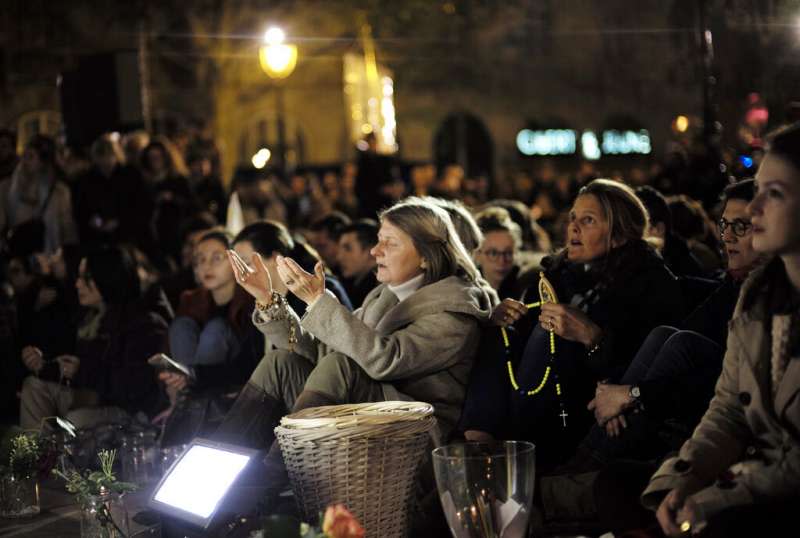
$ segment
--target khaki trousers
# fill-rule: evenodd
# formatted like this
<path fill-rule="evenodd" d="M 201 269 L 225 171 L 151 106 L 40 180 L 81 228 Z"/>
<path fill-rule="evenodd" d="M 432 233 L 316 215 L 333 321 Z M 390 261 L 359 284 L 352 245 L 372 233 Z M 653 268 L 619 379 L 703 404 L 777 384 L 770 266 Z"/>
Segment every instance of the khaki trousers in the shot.
<path fill-rule="evenodd" d="M 334 352 L 322 357 L 315 365 L 303 357 L 285 350 L 270 350 L 265 355 L 251 376 L 250 381 L 272 397 L 283 402 L 287 410 L 291 410 L 303 389 L 320 393 L 341 404 L 352 403 L 381 402 L 385 400 L 382 384 L 369 377 L 366 373 L 355 361 L 340 353 Z"/>
<path fill-rule="evenodd" d="M 104 406 L 97 406 L 98 396 L 96 392 L 86 389 L 73 389 L 69 387 L 55 382 L 42 380 L 35 376 L 31 375 L 24 380 L 21 393 L 20 418 L 20 426 L 26 430 L 39 430 L 42 426 L 42 420 L 47 417 L 58 416 L 69 419 L 78 428 L 90 427 L 103 422 L 117 422 L 126 416 L 125 412 L 117 407 Z"/>

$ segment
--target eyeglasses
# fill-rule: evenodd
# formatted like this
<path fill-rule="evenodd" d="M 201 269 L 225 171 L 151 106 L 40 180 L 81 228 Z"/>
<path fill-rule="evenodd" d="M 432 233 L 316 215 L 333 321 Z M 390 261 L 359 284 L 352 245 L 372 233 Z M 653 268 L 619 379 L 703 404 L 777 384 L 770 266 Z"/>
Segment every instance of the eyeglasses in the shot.
<path fill-rule="evenodd" d="M 216 266 L 227 259 L 227 254 L 224 252 L 216 252 L 208 257 L 202 256 L 198 256 L 193 258 L 192 262 L 192 266 L 195 268 L 200 267 L 210 262 L 211 266 Z"/>
<path fill-rule="evenodd" d="M 725 230 L 730 226 L 733 233 L 736 237 L 742 237 L 748 233 L 752 227 L 752 225 L 749 221 L 742 219 L 735 219 L 731 221 L 721 218 L 718 223 L 720 236 L 724 234 Z"/>
<path fill-rule="evenodd" d="M 488 249 L 481 252 L 488 257 L 492 261 L 496 261 L 502 258 L 506 261 L 510 261 L 514 259 L 515 251 L 513 250 L 509 250 L 499 251 L 495 249 Z"/>

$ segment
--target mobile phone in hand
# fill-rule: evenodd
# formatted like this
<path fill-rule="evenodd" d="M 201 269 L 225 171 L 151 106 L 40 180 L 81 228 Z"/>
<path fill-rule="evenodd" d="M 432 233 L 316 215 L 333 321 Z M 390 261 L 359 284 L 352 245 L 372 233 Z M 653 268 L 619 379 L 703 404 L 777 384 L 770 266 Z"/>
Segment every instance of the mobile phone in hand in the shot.
<path fill-rule="evenodd" d="M 161 371 L 163 371 L 175 373 L 189 377 L 193 377 L 191 371 L 184 365 L 172 359 L 163 353 L 156 353 L 148 359 L 147 363 Z"/>
<path fill-rule="evenodd" d="M 42 423 L 48 425 L 51 430 L 56 431 L 61 431 L 65 433 L 70 437 L 77 437 L 77 428 L 75 424 L 65 418 L 54 416 L 49 417 L 42 418 Z"/>

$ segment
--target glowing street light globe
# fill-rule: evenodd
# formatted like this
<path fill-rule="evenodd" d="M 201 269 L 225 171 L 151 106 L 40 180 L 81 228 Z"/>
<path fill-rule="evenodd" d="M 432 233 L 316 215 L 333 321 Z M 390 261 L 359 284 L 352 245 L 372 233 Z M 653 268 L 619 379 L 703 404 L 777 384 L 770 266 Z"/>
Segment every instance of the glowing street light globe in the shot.
<path fill-rule="evenodd" d="M 272 153 L 266 148 L 261 148 L 257 153 L 253 155 L 251 161 L 253 165 L 256 169 L 263 169 L 266 165 L 270 159 Z"/>
<path fill-rule="evenodd" d="M 675 118 L 673 125 L 675 130 L 680 133 L 684 133 L 688 130 L 690 122 L 688 117 L 684 115 L 680 115 Z"/>
<path fill-rule="evenodd" d="M 259 59 L 262 70 L 270 77 L 274 79 L 282 79 L 288 77 L 293 71 L 296 65 L 298 53 L 296 45 L 284 44 L 285 34 L 280 28 L 272 27 L 265 32 L 264 39 L 265 45 L 261 46 L 259 50 Z"/>
<path fill-rule="evenodd" d="M 282 44 L 285 39 L 285 34 L 283 30 L 277 27 L 271 27 L 265 32 L 263 40 L 265 44 L 270 45 L 275 45 Z"/>

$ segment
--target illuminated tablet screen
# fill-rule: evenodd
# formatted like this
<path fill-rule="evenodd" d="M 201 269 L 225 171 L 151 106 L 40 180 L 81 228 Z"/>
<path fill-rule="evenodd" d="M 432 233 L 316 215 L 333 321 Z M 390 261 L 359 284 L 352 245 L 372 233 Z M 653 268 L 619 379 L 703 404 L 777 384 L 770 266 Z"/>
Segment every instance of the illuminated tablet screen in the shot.
<path fill-rule="evenodd" d="M 172 469 L 171 473 L 164 480 L 154 498 L 158 502 L 180 509 L 205 519 L 212 515 L 227 491 L 250 460 L 250 456 L 230 452 L 205 446 L 194 445 L 188 451 Z"/>

